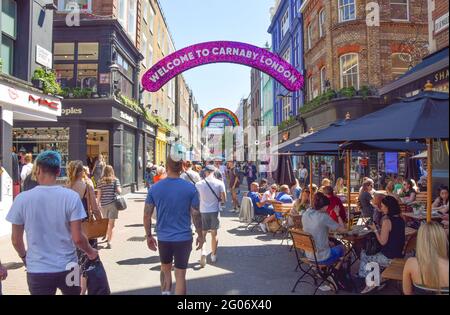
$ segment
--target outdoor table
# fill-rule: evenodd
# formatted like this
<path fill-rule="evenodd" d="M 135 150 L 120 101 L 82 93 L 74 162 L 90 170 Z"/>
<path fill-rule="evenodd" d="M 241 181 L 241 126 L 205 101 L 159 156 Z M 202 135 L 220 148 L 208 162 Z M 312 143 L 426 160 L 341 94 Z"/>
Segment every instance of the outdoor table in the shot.
<path fill-rule="evenodd" d="M 417 221 L 426 221 L 427 217 L 426 218 L 426 213 L 417 213 L 419 214 L 412 212 L 405 212 L 401 214 L 405 217 L 413 219 Z M 434 220 L 438 221 L 442 219 L 442 215 L 439 214 L 435 212 L 431 214 L 433 215 L 432 216 L 431 219 Z"/>
<path fill-rule="evenodd" d="M 382 278 L 385 279 L 391 280 L 402 281 L 403 279 L 403 271 L 406 261 L 406 259 L 393 259 L 390 264 L 382 273 Z"/>

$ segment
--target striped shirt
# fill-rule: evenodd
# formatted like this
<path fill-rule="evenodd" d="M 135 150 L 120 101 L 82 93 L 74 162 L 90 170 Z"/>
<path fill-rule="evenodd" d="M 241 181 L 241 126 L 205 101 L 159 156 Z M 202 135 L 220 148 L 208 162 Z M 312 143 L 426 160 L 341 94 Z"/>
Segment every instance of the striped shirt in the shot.
<path fill-rule="evenodd" d="M 114 182 L 108 183 L 107 183 L 103 180 L 101 180 L 98 186 L 98 189 L 101 190 L 101 197 L 100 201 L 102 207 L 103 206 L 110 204 L 115 201 L 116 192 L 118 187 L 120 187 L 120 181 L 116 178 Z M 114 191 L 114 186 L 116 187 L 116 191 Z"/>

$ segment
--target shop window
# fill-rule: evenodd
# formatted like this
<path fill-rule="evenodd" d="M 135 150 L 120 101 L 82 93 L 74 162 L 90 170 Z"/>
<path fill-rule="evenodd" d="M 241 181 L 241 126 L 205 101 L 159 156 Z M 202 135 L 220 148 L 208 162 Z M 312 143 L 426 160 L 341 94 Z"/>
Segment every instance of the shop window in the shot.
<path fill-rule="evenodd" d="M 31 153 L 34 161 L 38 154 L 47 150 L 57 151 L 61 156 L 61 170 L 60 177 L 66 177 L 66 167 L 69 161 L 68 156 L 69 130 L 68 128 L 13 128 L 13 145 L 16 149 L 17 152 L 25 150 L 27 153 Z"/>
<path fill-rule="evenodd" d="M 350 54 L 345 54 L 340 57 L 340 68 L 341 88 L 349 87 L 353 87 L 358 90 L 359 88 L 359 71 L 358 56 L 355 52 Z"/>
<path fill-rule="evenodd" d="M 99 45 L 96 41 L 92 43 L 79 43 L 78 46 L 78 60 L 81 61 L 97 61 L 98 59 L 98 55 Z"/>
<path fill-rule="evenodd" d="M 390 5 L 391 19 L 394 20 L 408 21 L 409 19 L 409 1 L 407 0 L 390 0 Z"/>
<path fill-rule="evenodd" d="M 3 64 L 2 65 L 2 72 L 11 75 L 13 74 L 14 54 L 14 48 L 16 37 L 17 11 L 17 5 L 16 1 L 10 0 L 2 0 L 1 25 L 1 56 Z"/>
<path fill-rule="evenodd" d="M 339 22 L 344 22 L 357 19 L 356 18 L 356 7 L 355 0 L 338 0 L 338 2 Z"/>
<path fill-rule="evenodd" d="M 72 64 L 55 64 L 54 67 L 55 73 L 56 71 L 56 76 L 57 80 L 61 86 L 62 87 L 71 87 L 75 86 L 74 77 L 74 65 Z"/>
<path fill-rule="evenodd" d="M 122 156 L 123 174 L 123 185 L 128 185 L 136 182 L 135 177 L 135 166 L 136 161 L 135 150 L 135 136 L 132 132 L 124 131 L 123 136 L 123 141 L 124 145 L 123 147 L 124 151 Z"/>
<path fill-rule="evenodd" d="M 89 88 L 93 90 L 93 92 L 97 92 L 98 65 L 96 64 L 78 64 L 77 67 L 77 87 L 85 88 Z"/>
<path fill-rule="evenodd" d="M 54 61 L 71 61 L 75 60 L 75 43 L 54 43 L 54 54 L 53 52 Z"/>

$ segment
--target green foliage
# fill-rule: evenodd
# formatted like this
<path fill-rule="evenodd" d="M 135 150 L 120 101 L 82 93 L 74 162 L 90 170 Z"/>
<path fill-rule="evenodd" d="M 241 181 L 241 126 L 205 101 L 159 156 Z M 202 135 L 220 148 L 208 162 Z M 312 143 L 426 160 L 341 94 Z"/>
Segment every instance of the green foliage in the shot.
<path fill-rule="evenodd" d="M 82 88 L 78 87 L 74 88 L 68 87 L 64 87 L 63 89 L 62 87 L 61 95 L 65 98 L 75 98 L 80 99 L 91 98 L 93 91 L 91 88 Z"/>
<path fill-rule="evenodd" d="M 359 89 L 358 94 L 358 95 L 363 97 L 364 100 L 368 99 L 368 96 L 372 95 L 372 92 L 370 87 L 368 86 L 363 86 Z"/>
<path fill-rule="evenodd" d="M 42 81 L 43 86 L 42 91 L 46 94 L 58 95 L 62 93 L 62 90 L 59 84 L 56 80 L 56 75 L 54 71 L 50 69 L 45 69 L 41 67 L 39 67 L 34 71 L 33 75 L 32 80 L 35 80 Z"/>
<path fill-rule="evenodd" d="M 294 123 L 295 125 L 295 119 L 294 117 L 290 117 L 286 120 L 285 120 L 279 124 L 279 129 L 281 129 L 282 130 L 287 128 L 293 125 Z"/>
<path fill-rule="evenodd" d="M 353 87 L 348 87 L 340 89 L 338 92 L 339 95 L 343 97 L 351 98 L 355 96 L 357 93 L 356 89 L 352 86 Z"/>

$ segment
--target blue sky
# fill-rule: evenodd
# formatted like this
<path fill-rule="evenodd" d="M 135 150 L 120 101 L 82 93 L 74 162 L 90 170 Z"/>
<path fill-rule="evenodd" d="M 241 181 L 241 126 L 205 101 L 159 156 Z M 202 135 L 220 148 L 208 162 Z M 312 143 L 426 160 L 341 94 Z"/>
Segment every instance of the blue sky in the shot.
<path fill-rule="evenodd" d="M 267 32 L 270 23 L 269 12 L 270 7 L 273 6 L 274 0 L 160 0 L 163 10 L 177 49 L 201 42 L 219 40 L 239 41 L 263 47 L 267 40 L 270 44 L 270 36 Z M 250 95 L 250 68 L 241 65 L 229 64 L 210 64 L 186 71 L 183 75 L 192 89 L 199 105 L 205 112 L 216 107 L 224 107 L 235 111 L 241 98 Z"/>

